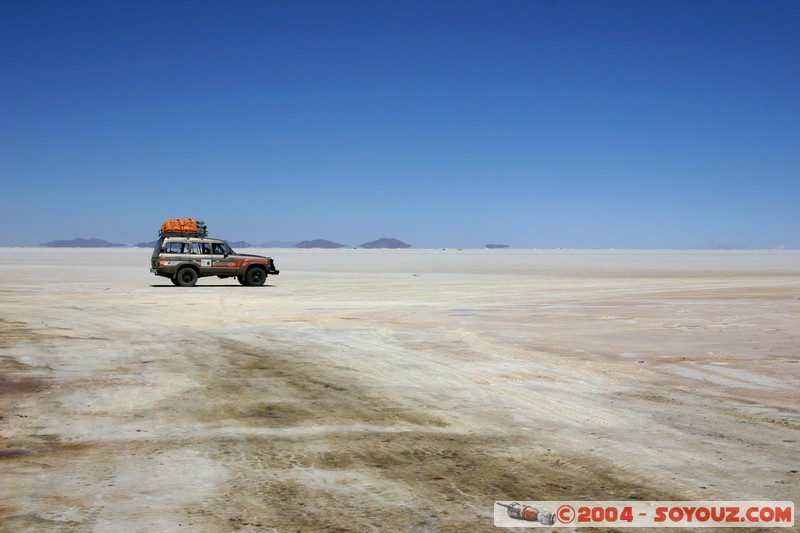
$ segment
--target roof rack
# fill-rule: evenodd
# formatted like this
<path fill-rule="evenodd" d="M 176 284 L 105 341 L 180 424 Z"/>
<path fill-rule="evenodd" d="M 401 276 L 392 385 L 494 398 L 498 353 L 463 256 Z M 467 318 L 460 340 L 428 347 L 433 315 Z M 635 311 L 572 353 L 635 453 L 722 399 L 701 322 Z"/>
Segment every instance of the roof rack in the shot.
<path fill-rule="evenodd" d="M 193 232 L 179 232 L 169 231 L 167 232 L 159 231 L 159 237 L 203 237 L 207 237 L 208 235 L 207 231 L 199 232 L 201 231 Z"/>

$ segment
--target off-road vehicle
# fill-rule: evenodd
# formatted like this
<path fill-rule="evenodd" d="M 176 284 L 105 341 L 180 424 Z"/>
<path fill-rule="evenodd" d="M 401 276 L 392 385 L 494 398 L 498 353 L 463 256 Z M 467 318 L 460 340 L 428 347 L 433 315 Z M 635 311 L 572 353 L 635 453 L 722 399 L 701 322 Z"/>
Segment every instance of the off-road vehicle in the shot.
<path fill-rule="evenodd" d="M 174 285 L 187 287 L 194 286 L 200 277 L 215 276 L 222 278 L 236 277 L 243 286 L 260 286 L 264 284 L 268 275 L 279 275 L 271 257 L 236 253 L 224 240 L 206 237 L 203 232 L 191 235 L 161 235 L 154 248 L 151 260 L 151 272 L 158 276 L 170 278 Z"/>

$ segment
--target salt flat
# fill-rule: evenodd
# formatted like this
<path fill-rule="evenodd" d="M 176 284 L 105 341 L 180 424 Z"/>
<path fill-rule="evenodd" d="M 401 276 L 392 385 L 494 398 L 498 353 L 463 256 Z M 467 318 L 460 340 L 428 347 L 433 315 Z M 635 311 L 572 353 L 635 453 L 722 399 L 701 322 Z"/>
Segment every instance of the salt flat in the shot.
<path fill-rule="evenodd" d="M 800 252 L 677 252 L 490 250 L 254 250 L 273 256 L 281 273 L 259 288 L 241 287 L 234 281 L 203 277 L 195 288 L 180 288 L 149 273 L 149 249 L 0 249 L 0 531 L 367 531 L 372 530 L 491 531 L 494 500 L 799 500 L 800 387 Z"/>

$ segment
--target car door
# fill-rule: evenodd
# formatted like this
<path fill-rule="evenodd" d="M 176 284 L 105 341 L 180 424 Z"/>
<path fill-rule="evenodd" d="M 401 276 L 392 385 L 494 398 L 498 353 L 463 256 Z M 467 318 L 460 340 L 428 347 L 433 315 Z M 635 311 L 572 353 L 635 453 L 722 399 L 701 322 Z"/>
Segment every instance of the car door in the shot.
<path fill-rule="evenodd" d="M 225 242 L 214 242 L 212 245 L 212 258 L 214 274 L 219 275 L 234 275 L 240 262 L 235 259 L 232 255 L 232 251 Z"/>
<path fill-rule="evenodd" d="M 213 273 L 211 247 L 209 242 L 196 242 L 192 242 L 192 262 L 198 266 L 201 276 L 206 275 L 210 275 Z"/>

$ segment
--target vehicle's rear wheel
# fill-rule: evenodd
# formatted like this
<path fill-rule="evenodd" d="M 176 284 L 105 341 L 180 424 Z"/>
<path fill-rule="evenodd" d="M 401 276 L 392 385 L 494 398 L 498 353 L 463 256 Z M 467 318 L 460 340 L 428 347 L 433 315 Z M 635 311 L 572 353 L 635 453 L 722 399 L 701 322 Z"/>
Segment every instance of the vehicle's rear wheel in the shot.
<path fill-rule="evenodd" d="M 254 266 L 247 271 L 245 275 L 245 280 L 249 286 L 261 286 L 265 283 L 267 276 L 266 272 L 263 268 Z"/>
<path fill-rule="evenodd" d="M 244 276 L 243 275 L 239 275 L 238 277 L 237 275 L 237 279 L 240 284 L 244 286 L 247 286 L 247 282 Z"/>
<path fill-rule="evenodd" d="M 196 284 L 198 277 L 197 272 L 193 268 L 189 267 L 185 267 L 178 271 L 175 277 L 179 286 L 188 287 L 194 286 Z"/>

